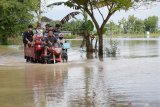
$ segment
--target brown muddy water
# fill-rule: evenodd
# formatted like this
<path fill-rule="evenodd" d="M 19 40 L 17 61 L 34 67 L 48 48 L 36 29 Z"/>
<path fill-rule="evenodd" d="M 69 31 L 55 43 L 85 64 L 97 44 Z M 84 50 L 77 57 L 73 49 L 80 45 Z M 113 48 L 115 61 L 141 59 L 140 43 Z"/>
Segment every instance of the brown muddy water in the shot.
<path fill-rule="evenodd" d="M 118 44 L 119 52 L 117 57 L 105 57 L 103 61 L 101 61 L 94 55 L 87 59 L 85 54 L 79 47 L 81 42 L 77 40 L 71 41 L 72 47 L 68 52 L 69 58 L 69 63 L 61 63 L 53 65 L 37 64 L 25 63 L 25 60 L 23 58 L 23 49 L 18 46 L 0 46 L 0 107 L 160 107 L 160 43 L 160 39 L 118 39 Z"/>

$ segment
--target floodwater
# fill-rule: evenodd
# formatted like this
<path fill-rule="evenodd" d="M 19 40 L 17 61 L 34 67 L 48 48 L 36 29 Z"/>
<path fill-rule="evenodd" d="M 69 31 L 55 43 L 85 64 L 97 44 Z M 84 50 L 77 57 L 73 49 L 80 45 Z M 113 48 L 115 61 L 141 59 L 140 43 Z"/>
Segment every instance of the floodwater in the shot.
<path fill-rule="evenodd" d="M 69 59 L 69 63 L 62 63 L 51 65 L 41 64 L 37 64 L 25 63 L 25 60 L 23 58 L 23 49 L 19 46 L 0 46 L 0 107 L 160 107 L 160 51 L 160 39 L 118 39 L 118 49 L 119 51 L 117 57 L 105 57 L 103 61 L 98 59 L 96 55 L 89 57 L 79 48 L 81 41 L 75 40 L 71 41 L 72 48 L 68 50 Z"/>

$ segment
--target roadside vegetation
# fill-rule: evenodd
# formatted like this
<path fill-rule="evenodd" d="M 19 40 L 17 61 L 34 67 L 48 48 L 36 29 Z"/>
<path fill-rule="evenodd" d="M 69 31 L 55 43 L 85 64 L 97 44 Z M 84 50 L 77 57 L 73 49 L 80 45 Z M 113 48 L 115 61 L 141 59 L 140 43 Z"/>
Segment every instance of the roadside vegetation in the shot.
<path fill-rule="evenodd" d="M 9 38 L 16 38 L 20 35 L 25 31 L 28 25 L 34 22 L 35 16 L 38 16 L 39 12 L 40 14 L 39 7 L 40 9 L 40 4 L 39 0 L 7 0 L 0 0 L 0 40 L 1 44 L 5 45 L 9 44 L 8 41 Z"/>

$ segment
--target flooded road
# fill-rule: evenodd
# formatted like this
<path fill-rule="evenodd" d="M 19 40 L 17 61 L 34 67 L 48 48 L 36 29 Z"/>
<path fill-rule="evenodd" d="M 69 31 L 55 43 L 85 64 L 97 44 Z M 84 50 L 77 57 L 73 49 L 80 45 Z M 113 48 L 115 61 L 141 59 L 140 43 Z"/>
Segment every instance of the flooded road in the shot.
<path fill-rule="evenodd" d="M 118 39 L 118 43 L 119 53 L 116 57 L 105 57 L 103 61 L 99 61 L 95 54 L 91 57 L 94 59 L 87 59 L 86 54 L 79 48 L 81 41 L 71 41 L 72 49 L 69 50 L 69 63 L 61 63 L 53 65 L 37 64 L 25 63 L 25 60 L 23 58 L 23 49 L 18 46 L 0 46 L 0 107 L 160 107 L 160 78 L 160 39 L 136 39 L 132 40 L 126 39 Z"/>

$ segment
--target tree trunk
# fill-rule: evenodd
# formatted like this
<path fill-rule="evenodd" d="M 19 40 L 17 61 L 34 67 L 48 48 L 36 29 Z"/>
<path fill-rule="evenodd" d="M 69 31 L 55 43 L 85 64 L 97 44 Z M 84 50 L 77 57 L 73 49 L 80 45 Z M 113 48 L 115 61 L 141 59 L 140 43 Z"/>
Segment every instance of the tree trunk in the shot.
<path fill-rule="evenodd" d="M 93 52 L 87 52 L 86 55 L 87 59 L 93 59 Z"/>
<path fill-rule="evenodd" d="M 80 48 L 83 48 L 85 46 L 86 42 L 86 40 L 84 36 L 83 35 L 83 40 L 81 44 Z"/>
<path fill-rule="evenodd" d="M 90 37 L 90 33 L 86 30 L 85 32 L 84 30 L 84 35 L 86 42 L 86 51 L 89 52 L 93 52 L 93 47 L 91 43 Z"/>
<path fill-rule="evenodd" d="M 97 42 L 98 42 L 96 38 L 95 48 L 95 52 L 97 52 Z"/>
<path fill-rule="evenodd" d="M 99 51 L 98 52 L 99 56 L 103 57 L 103 35 L 102 30 L 99 30 L 98 34 L 99 40 Z"/>

